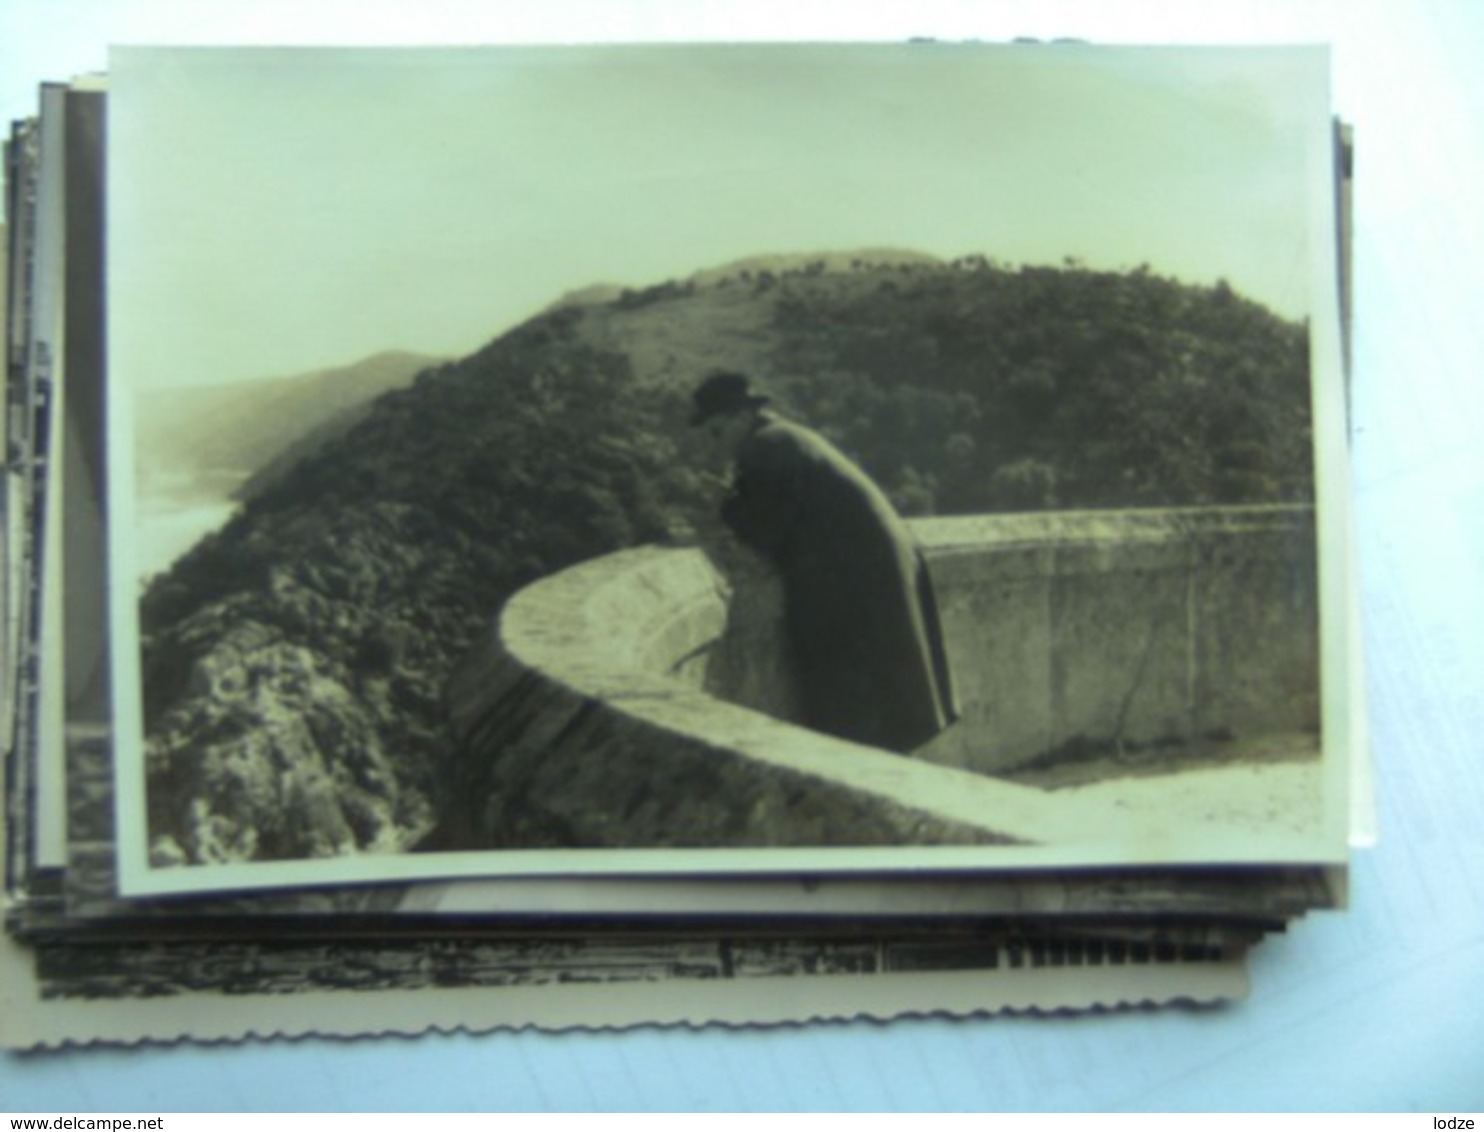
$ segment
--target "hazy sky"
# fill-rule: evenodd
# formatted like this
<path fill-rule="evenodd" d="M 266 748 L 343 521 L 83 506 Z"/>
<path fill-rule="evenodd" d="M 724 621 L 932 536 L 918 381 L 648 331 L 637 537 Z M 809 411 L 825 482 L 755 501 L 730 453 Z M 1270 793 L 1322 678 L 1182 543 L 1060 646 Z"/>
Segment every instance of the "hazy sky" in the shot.
<path fill-rule="evenodd" d="M 110 272 L 114 374 L 136 385 L 214 382 L 315 370 L 392 347 L 445 355 L 469 352 L 566 292 L 599 282 L 641 286 L 760 253 L 903 247 L 950 257 L 977 252 L 1011 264 L 1080 257 L 1091 266 L 1121 268 L 1149 262 L 1156 270 L 1201 283 L 1221 278 L 1287 316 L 1308 312 L 1327 116 L 1325 54 L 1312 48 L 1253 51 L 920 45 L 406 50 L 120 49 L 110 62 Z"/>

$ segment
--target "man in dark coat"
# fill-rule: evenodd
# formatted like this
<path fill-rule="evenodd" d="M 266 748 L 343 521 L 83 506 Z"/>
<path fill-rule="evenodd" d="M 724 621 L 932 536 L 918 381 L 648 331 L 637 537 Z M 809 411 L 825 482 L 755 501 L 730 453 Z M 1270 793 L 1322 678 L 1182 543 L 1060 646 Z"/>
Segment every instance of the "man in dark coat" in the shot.
<path fill-rule="evenodd" d="M 721 372 L 710 375 L 695 391 L 692 425 L 704 425 L 735 453 L 733 481 L 720 513 L 736 536 L 771 559 L 782 577 L 787 629 L 797 665 L 805 725 L 847 739 L 901 752 L 918 748 L 957 718 L 930 578 L 917 545 L 886 496 L 868 475 L 817 432 L 782 418 L 766 408 L 769 399 L 753 393 L 746 375 Z"/>

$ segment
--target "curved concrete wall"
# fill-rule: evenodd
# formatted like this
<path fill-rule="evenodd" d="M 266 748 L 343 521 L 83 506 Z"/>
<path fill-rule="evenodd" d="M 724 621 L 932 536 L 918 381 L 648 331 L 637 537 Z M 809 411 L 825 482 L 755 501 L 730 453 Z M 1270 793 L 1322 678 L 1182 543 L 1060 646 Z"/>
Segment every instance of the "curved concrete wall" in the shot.
<path fill-rule="evenodd" d="M 792 706 L 776 591 L 764 570 L 729 557 L 726 580 L 699 549 L 641 548 L 603 557 L 535 583 L 509 601 L 493 633 L 449 684 L 450 716 L 461 747 L 446 779 L 456 783 L 453 843 L 461 847 L 827 846 L 1004 843 L 1085 840 L 1090 815 L 1047 793 L 974 773 L 1017 765 L 1079 735 L 1139 742 L 1228 729 L 1309 727 L 1317 716 L 1314 633 L 1302 614 L 1312 608 L 1312 553 L 1309 514 L 1297 509 L 1229 509 L 1221 511 L 979 517 L 916 522 L 937 584 L 966 720 L 914 759 L 839 740 L 784 722 Z"/>
<path fill-rule="evenodd" d="M 441 840 L 450 847 L 618 847 L 963 845 L 1017 842 L 1071 824 L 1057 817 L 1040 792 L 834 739 L 718 699 L 704 690 L 705 657 L 720 636 L 726 615 L 726 587 L 702 551 L 640 548 L 580 565 L 528 587 L 508 603 L 494 632 L 449 684 L 449 711 L 461 747 L 445 778 L 453 783 L 451 827 Z"/>

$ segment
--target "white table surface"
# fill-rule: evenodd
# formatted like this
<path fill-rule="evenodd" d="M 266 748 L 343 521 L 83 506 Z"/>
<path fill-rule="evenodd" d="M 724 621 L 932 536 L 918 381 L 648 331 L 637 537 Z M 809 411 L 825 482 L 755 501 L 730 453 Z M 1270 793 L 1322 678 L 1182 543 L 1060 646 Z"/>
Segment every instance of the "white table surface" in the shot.
<path fill-rule="evenodd" d="M 699 5 L 682 0 L 494 3 L 372 0 L 0 0 L 0 110 L 6 121 L 31 112 L 37 82 L 104 68 L 108 42 L 456 42 L 714 38 L 819 39 L 1078 37 L 1100 42 L 1332 42 L 1335 46 L 1337 108 L 1357 126 L 1355 492 L 1382 843 L 1355 861 L 1351 911 L 1313 917 L 1255 951 L 1252 999 L 1233 1008 L 1044 1019 L 920 1020 L 743 1031 L 514 1034 L 92 1051 L 0 1057 L 0 1111 L 703 1109 L 1397 1109 L 1439 1112 L 1484 1109 L 1484 666 L 1484 410 L 1484 4 L 1470 0 L 1230 1 L 1217 5 L 1147 2 L 931 2 L 880 7 L 778 0 Z"/>

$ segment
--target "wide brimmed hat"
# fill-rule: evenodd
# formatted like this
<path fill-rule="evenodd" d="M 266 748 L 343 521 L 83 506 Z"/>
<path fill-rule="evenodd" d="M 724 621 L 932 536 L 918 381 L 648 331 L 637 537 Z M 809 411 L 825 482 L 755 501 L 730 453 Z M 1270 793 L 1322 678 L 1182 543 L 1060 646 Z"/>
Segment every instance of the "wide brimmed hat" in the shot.
<path fill-rule="evenodd" d="M 740 372 L 716 371 L 707 376 L 696 389 L 693 395 L 694 410 L 690 422 L 691 426 L 699 426 L 714 417 L 757 409 L 767 404 L 769 400 L 768 396 L 752 393 L 749 378 Z"/>

